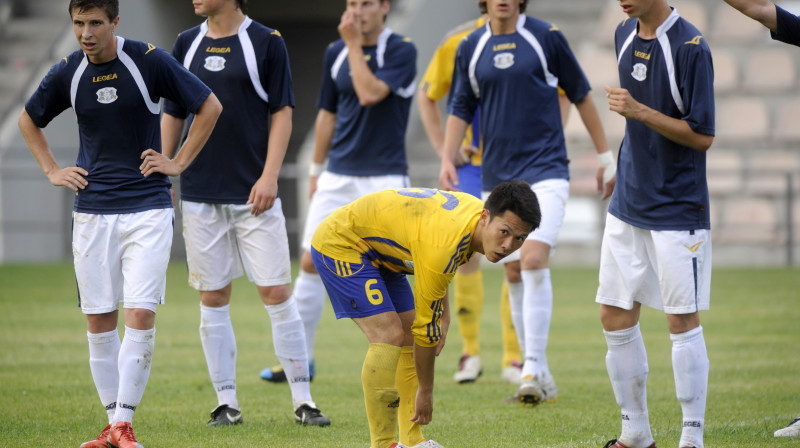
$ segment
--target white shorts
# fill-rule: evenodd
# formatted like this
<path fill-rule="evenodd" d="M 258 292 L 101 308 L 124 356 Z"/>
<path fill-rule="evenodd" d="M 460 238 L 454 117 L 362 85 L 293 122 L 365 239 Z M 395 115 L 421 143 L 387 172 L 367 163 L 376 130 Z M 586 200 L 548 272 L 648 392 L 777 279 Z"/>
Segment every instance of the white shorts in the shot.
<path fill-rule="evenodd" d="M 365 195 L 383 190 L 409 187 L 410 183 L 408 175 L 358 176 L 348 176 L 324 171 L 317 180 L 317 188 L 310 202 L 305 224 L 302 248 L 310 252 L 312 237 L 317 228 L 325 218 L 337 209 Z"/>
<path fill-rule="evenodd" d="M 565 179 L 549 179 L 535 183 L 531 186 L 537 197 L 541 213 L 541 222 L 539 227 L 529 234 L 527 240 L 539 241 L 549 245 L 551 249 L 550 256 L 554 253 L 556 242 L 564 220 L 566 203 L 569 196 L 569 181 Z M 520 260 L 520 249 L 502 259 L 504 264 Z M 488 198 L 490 192 L 483 191 L 482 196 L 484 201 Z"/>
<path fill-rule="evenodd" d="M 215 291 L 221 289 L 243 274 L 243 265 L 249 280 L 259 286 L 271 286 L 291 284 L 291 270 L 287 231 L 280 198 L 276 198 L 272 208 L 255 217 L 250 213 L 251 205 L 215 204 L 181 201 L 183 222 L 183 234 L 186 247 L 190 286 L 200 291 Z"/>
<path fill-rule="evenodd" d="M 73 212 L 73 255 L 81 309 L 86 314 L 101 314 L 118 310 L 120 300 L 125 302 L 125 308 L 144 308 L 155 312 L 156 305 L 164 303 L 167 267 L 172 243 L 174 212 L 172 207 L 125 214 L 92 214 Z"/>
<path fill-rule="evenodd" d="M 608 213 L 602 243 L 599 280 L 596 302 L 629 310 L 635 302 L 663 311 L 668 314 L 687 314 L 709 309 L 711 270 L 711 240 L 709 230 L 701 229 L 690 231 L 659 231 L 642 229 L 626 223 Z"/>

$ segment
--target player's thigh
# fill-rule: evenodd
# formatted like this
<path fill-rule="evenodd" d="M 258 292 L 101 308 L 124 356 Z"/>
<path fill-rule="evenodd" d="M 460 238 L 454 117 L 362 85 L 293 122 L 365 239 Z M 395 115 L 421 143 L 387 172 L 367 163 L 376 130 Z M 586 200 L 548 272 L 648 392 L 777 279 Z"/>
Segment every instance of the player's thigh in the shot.
<path fill-rule="evenodd" d="M 335 210 L 359 198 L 358 192 L 358 188 L 356 184 L 357 178 L 353 176 L 345 176 L 325 171 L 319 177 L 317 183 L 317 188 L 310 202 L 305 224 L 302 244 L 302 248 L 307 251 L 311 249 L 311 242 L 314 233 L 322 221 Z"/>
<path fill-rule="evenodd" d="M 174 212 L 172 208 L 166 208 L 128 214 L 120 216 L 120 227 L 123 232 L 124 238 L 122 242 L 122 272 L 124 284 L 124 299 L 126 308 L 130 308 L 134 304 L 146 304 L 145 308 L 155 312 L 154 305 L 164 303 L 166 283 L 166 275 L 172 243 L 174 219 Z"/>
<path fill-rule="evenodd" d="M 311 252 L 312 258 L 325 287 L 337 318 L 359 318 L 387 312 L 403 312 L 414 308 L 413 297 L 408 281 L 399 274 L 376 268 L 369 263 L 351 263 L 325 256 L 312 247 Z"/>
<path fill-rule="evenodd" d="M 650 231 L 638 228 L 622 221 L 611 214 L 607 214 L 601 249 L 599 276 L 599 284 L 595 302 L 628 310 L 634 308 L 634 301 L 658 309 L 662 309 L 657 274 L 655 269 Z"/>
<path fill-rule="evenodd" d="M 73 234 L 72 247 L 79 300 L 79 304 L 84 314 L 101 314 L 110 312 L 118 309 L 118 303 L 123 300 L 123 283 L 121 267 L 121 255 L 117 229 L 117 215 L 79 213 L 74 211 L 72 229 Z"/>
<path fill-rule="evenodd" d="M 242 263 L 250 281 L 259 286 L 269 286 L 286 285 L 291 283 L 291 264 L 285 218 L 282 209 L 281 199 L 277 198 L 272 208 L 255 217 L 251 214 L 249 205 L 231 206 L 236 207 L 234 223 L 237 244 Z"/>
<path fill-rule="evenodd" d="M 458 189 L 476 197 L 481 198 L 481 166 L 468 163 L 457 168 L 457 173 L 459 182 Z"/>
<path fill-rule="evenodd" d="M 711 245 L 710 232 L 704 229 L 687 231 L 652 231 L 654 248 L 663 309 L 668 314 L 687 314 L 709 309 L 710 300 L 711 260 Z"/>
<path fill-rule="evenodd" d="M 186 249 L 190 286 L 200 291 L 215 291 L 227 286 L 233 279 L 242 275 L 241 264 L 231 221 L 230 210 L 228 204 L 214 204 L 186 201 L 182 201 L 183 233 Z"/>
<path fill-rule="evenodd" d="M 407 175 L 392 174 L 394 175 L 367 176 L 363 177 L 354 177 L 352 182 L 357 192 L 357 197 L 361 197 L 371 193 L 389 189 L 406 188 L 410 186 L 410 181 Z"/>

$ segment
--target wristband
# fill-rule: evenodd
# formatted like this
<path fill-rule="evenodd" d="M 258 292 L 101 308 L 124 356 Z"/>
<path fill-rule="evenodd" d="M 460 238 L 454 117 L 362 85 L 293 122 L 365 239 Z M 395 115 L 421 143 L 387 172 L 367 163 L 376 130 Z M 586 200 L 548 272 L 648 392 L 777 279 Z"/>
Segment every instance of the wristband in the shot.
<path fill-rule="evenodd" d="M 608 151 L 601 153 L 597 154 L 599 165 L 604 168 L 603 177 L 603 183 L 604 185 L 610 181 L 615 177 L 616 173 L 616 163 L 612 151 L 608 150 Z"/>
<path fill-rule="evenodd" d="M 312 162 L 309 166 L 309 176 L 314 177 L 316 177 L 320 175 L 324 170 L 324 163 L 316 163 Z"/>

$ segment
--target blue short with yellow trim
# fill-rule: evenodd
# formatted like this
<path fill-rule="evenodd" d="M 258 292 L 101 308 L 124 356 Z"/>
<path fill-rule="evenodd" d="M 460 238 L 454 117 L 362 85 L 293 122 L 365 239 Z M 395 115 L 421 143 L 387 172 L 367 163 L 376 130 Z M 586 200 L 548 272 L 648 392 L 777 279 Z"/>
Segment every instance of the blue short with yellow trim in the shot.
<path fill-rule="evenodd" d="M 311 246 L 311 255 L 314 264 L 326 289 L 337 319 L 365 317 L 391 311 L 400 313 L 414 309 L 414 297 L 406 275 L 375 267 L 369 262 L 358 264 L 349 263 L 323 255 Z"/>
<path fill-rule="evenodd" d="M 482 190 L 481 171 L 481 165 L 473 165 L 472 163 L 468 163 L 457 168 L 457 173 L 459 182 L 458 189 L 464 192 L 474 196 L 480 199 Z"/>

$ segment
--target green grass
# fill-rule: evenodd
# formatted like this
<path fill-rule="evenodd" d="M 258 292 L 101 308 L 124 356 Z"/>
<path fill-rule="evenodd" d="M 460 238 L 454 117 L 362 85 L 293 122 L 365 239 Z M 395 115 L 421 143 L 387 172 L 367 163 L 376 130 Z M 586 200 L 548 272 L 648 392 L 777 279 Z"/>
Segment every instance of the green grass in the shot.
<path fill-rule="evenodd" d="M 198 295 L 185 284 L 185 264 L 175 263 L 169 269 L 167 304 L 159 308 L 154 363 L 146 393 L 134 420 L 138 436 L 147 447 L 368 447 L 369 440 L 360 382 L 361 363 L 368 344 L 351 321 L 335 321 L 328 305 L 318 332 L 316 355 L 318 375 L 311 387 L 315 400 L 334 423 L 330 428 L 304 428 L 294 423 L 288 386 L 268 384 L 258 378 L 259 369 L 275 363 L 267 315 L 252 286 L 240 280 L 235 283 L 232 313 L 238 344 L 238 391 L 246 423 L 238 427 L 206 429 L 207 413 L 216 405 L 198 336 Z M 619 432 L 619 416 L 605 368 L 605 344 L 593 299 L 597 281 L 596 269 L 553 269 L 555 302 L 548 354 L 550 365 L 559 387 L 559 402 L 528 409 L 502 402 L 515 388 L 499 380 L 500 344 L 497 300 L 501 271 L 489 270 L 486 275 L 488 293 L 482 321 L 483 376 L 476 384 L 460 386 L 451 381 L 461 347 L 455 324 L 451 329 L 449 344 L 437 362 L 434 421 L 424 433 L 448 447 L 598 447 Z M 0 267 L 0 447 L 77 447 L 105 426 L 105 412 L 101 407 L 89 372 L 85 320 L 76 305 L 74 276 L 70 264 Z M 713 273 L 712 310 L 702 315 L 711 366 L 706 425 L 706 446 L 715 448 L 753 446 L 798 447 L 798 439 L 773 439 L 772 433 L 800 413 L 800 272 L 796 270 L 717 270 Z M 660 447 L 676 447 L 679 439 L 681 415 L 674 393 L 669 338 L 662 313 L 647 309 L 642 312 L 642 329 L 649 356 L 648 402 L 653 433 Z"/>

